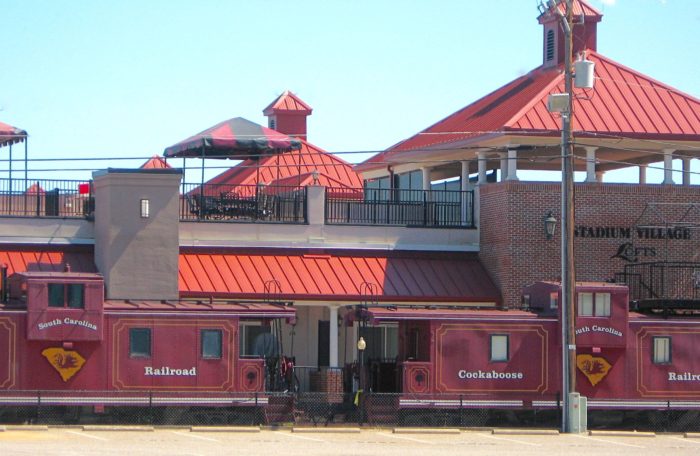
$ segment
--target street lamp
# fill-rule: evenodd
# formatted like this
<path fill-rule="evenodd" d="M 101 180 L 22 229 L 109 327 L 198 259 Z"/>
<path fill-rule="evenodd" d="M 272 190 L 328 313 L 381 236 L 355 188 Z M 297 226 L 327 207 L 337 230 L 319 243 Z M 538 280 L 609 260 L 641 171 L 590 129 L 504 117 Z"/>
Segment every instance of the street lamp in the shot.
<path fill-rule="evenodd" d="M 357 347 L 359 354 L 359 390 L 362 391 L 363 389 L 363 354 L 366 347 L 366 343 L 363 337 L 360 337 L 357 343 Z"/>
<path fill-rule="evenodd" d="M 546 238 L 549 240 L 553 238 L 556 228 L 557 219 L 553 215 L 551 211 L 545 216 L 544 223 Z"/>

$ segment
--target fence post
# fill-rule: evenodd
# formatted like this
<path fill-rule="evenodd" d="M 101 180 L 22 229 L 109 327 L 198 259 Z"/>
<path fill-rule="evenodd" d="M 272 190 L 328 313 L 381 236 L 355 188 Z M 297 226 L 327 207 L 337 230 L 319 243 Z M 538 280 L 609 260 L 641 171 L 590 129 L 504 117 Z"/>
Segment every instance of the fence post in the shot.
<path fill-rule="evenodd" d="M 37 394 L 37 404 L 36 417 L 36 421 L 37 425 L 40 421 L 42 419 L 40 418 L 41 408 L 41 391 L 38 391 Z"/>

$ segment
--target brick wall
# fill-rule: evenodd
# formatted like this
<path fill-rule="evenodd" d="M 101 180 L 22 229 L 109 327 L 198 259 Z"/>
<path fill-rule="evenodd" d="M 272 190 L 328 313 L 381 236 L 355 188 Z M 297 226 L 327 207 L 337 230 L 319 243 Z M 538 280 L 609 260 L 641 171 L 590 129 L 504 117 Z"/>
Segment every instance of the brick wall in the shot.
<path fill-rule="evenodd" d="M 647 203 L 700 203 L 700 187 L 624 184 L 576 183 L 575 188 L 575 226 L 580 228 L 574 246 L 577 281 L 603 281 L 613 278 L 615 273 L 623 272 L 625 263 L 652 261 L 700 261 L 700 229 L 685 230 L 685 236 L 691 239 L 662 239 L 650 238 L 657 232 L 637 231 L 640 225 L 662 225 L 666 222 L 677 222 L 682 219 L 700 225 L 700 213 L 686 214 L 687 206 L 658 206 L 652 209 Z M 560 183 L 550 183 L 510 181 L 483 185 L 479 190 L 480 206 L 480 259 L 502 294 L 504 307 L 519 307 L 521 287 L 539 280 L 556 280 L 560 278 L 561 218 Z M 547 241 L 544 228 L 544 218 L 550 210 L 558 221 L 555 237 Z"/>

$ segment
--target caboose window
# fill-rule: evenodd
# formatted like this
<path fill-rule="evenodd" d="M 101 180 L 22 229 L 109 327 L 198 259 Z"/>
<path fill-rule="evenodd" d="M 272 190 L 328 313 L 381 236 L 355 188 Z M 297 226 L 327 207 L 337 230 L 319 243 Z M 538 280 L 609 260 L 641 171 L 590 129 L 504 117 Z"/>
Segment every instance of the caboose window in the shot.
<path fill-rule="evenodd" d="M 578 316 L 593 316 L 593 293 L 578 293 Z"/>
<path fill-rule="evenodd" d="M 84 308 L 84 284 L 74 284 L 48 283 L 48 306 L 51 307 L 80 309 Z"/>
<path fill-rule="evenodd" d="M 151 329 L 147 328 L 130 328 L 129 333 L 129 340 L 130 344 L 129 353 L 130 357 L 135 358 L 151 358 Z"/>
<path fill-rule="evenodd" d="M 509 335 L 490 335 L 490 362 L 505 362 L 509 360 Z"/>
<path fill-rule="evenodd" d="M 201 332 L 201 357 L 205 359 L 220 359 L 222 356 L 222 331 L 213 329 L 203 329 Z"/>
<path fill-rule="evenodd" d="M 658 364 L 667 364 L 671 362 L 671 337 L 664 336 L 662 337 L 653 337 L 653 363 Z"/>
<path fill-rule="evenodd" d="M 601 316 L 608 317 L 611 315 L 610 298 L 610 293 L 595 293 L 595 307 L 594 311 L 596 316 Z"/>

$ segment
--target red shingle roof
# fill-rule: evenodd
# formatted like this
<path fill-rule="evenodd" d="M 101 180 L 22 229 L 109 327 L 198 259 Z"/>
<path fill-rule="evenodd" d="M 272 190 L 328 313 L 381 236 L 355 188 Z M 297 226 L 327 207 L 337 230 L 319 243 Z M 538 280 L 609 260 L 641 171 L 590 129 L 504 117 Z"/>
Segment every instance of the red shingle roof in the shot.
<path fill-rule="evenodd" d="M 266 289 L 271 290 L 277 299 L 302 300 L 338 300 L 358 303 L 364 300 L 374 300 L 368 290 L 374 288 L 374 298 L 380 302 L 467 302 L 500 303 L 499 293 L 475 255 L 466 254 L 411 253 L 401 254 L 394 252 L 349 252 L 315 253 L 308 251 L 267 251 L 193 250 L 180 253 L 180 292 L 183 297 L 211 296 L 232 299 L 264 299 Z"/>

